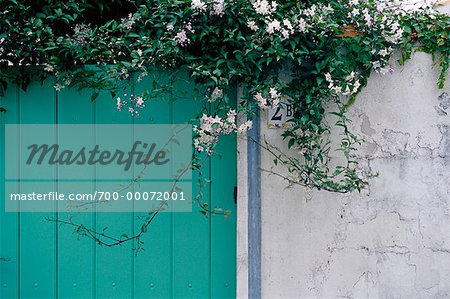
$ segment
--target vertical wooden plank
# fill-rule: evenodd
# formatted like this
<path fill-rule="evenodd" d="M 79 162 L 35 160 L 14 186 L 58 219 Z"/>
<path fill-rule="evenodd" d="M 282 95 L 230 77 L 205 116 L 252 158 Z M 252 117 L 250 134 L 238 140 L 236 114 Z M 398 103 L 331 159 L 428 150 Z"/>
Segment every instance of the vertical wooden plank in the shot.
<path fill-rule="evenodd" d="M 57 278 L 57 248 L 56 235 L 57 225 L 52 222 L 48 222 L 46 218 L 56 218 L 56 203 L 54 203 L 54 212 L 43 213 L 37 212 L 21 212 L 20 219 L 20 293 L 23 298 L 52 298 L 57 296 L 56 282 Z M 21 124 L 55 124 L 56 118 L 55 91 L 53 87 L 52 80 L 48 80 L 42 85 L 36 82 L 31 83 L 26 93 L 21 91 L 19 104 L 20 108 L 20 120 Z M 42 191 L 38 184 L 36 184 L 36 189 L 27 187 L 25 191 L 21 181 L 20 188 L 21 192 L 25 192 L 34 191 L 38 192 Z M 46 177 L 56 179 L 56 166 L 54 173 L 46 174 Z M 54 192 L 56 188 L 56 181 L 50 184 L 53 188 Z M 56 142 L 56 134 L 49 138 Z M 25 150 L 21 143 L 21 151 Z"/>
<path fill-rule="evenodd" d="M 160 213 L 150 225 L 147 232 L 142 238 L 144 250 L 139 252 L 134 259 L 134 298 L 172 298 L 172 213 Z M 141 109 L 139 117 L 135 118 L 134 125 L 145 124 L 171 124 L 170 105 L 170 100 L 167 95 L 163 96 L 145 102 L 145 108 Z M 137 95 L 148 90 L 150 93 L 155 85 L 154 80 L 159 84 L 167 81 L 166 74 L 162 73 L 151 73 L 142 81 L 136 84 L 134 91 Z M 134 219 L 134 234 L 139 232 L 143 223 L 139 217 L 144 217 L 146 213 L 136 212 Z M 142 168 L 135 168 L 135 176 L 141 172 Z"/>
<path fill-rule="evenodd" d="M 129 241 L 121 246 L 112 247 L 98 246 L 96 250 L 96 297 L 101 298 L 131 298 L 133 293 L 133 256 L 132 245 Z M 96 214 L 96 229 L 99 231 L 106 229 L 106 233 L 119 237 L 123 234 L 132 235 L 133 229 L 133 212 L 104 212 Z M 118 111 L 116 108 L 116 102 L 109 93 L 101 92 L 95 103 L 96 107 L 96 124 L 133 124 L 133 119 L 127 111 Z M 131 145 L 133 138 L 132 128 L 127 136 L 103 136 L 96 130 L 96 139 L 99 143 L 102 138 L 117 138 Z M 102 185 L 99 180 L 105 177 L 105 170 L 101 167 L 97 167 L 96 176 L 97 183 L 96 190 Z M 132 88 L 128 88 L 124 93 L 130 94 Z M 115 190 L 100 190 L 112 192 Z M 118 184 L 111 184 L 112 187 Z"/>
<path fill-rule="evenodd" d="M 95 277 L 94 273 L 96 244 L 91 238 L 81 237 L 74 232 L 74 228 L 66 225 L 60 225 L 58 229 L 58 294 L 60 298 L 94 298 L 94 291 Z M 69 149 L 75 150 L 77 145 L 93 144 L 95 140 L 94 128 L 95 118 L 94 104 L 90 101 L 91 91 L 79 91 L 75 89 L 64 89 L 58 93 L 58 125 L 58 133 L 57 137 L 59 145 L 70 145 Z M 58 192 L 81 192 L 95 192 L 95 170 L 86 171 L 85 167 L 81 167 L 78 172 L 68 173 L 58 167 L 58 179 L 64 179 L 63 183 L 58 181 Z M 58 218 L 62 220 L 70 220 L 90 228 L 95 227 L 95 214 L 89 212 L 83 213 L 76 209 L 69 213 L 63 212 L 68 202 L 58 202 Z M 91 129 L 88 134 L 82 136 L 70 134 L 64 124 L 89 126 Z M 88 181 L 81 183 L 72 181 L 68 189 L 65 180 L 77 177 Z M 83 186 L 77 189 L 77 184 Z"/>
<path fill-rule="evenodd" d="M 198 206 L 194 204 L 192 212 L 188 213 L 174 213 L 173 218 L 173 298 L 209 298 L 211 293 L 210 285 L 211 281 L 210 274 L 210 218 L 203 217 Z M 193 88 L 194 84 L 185 75 L 185 81 L 180 81 L 176 86 L 176 90 L 186 90 L 186 95 L 181 98 L 175 98 L 172 107 L 172 113 L 173 123 L 188 123 L 202 111 L 201 101 L 197 100 L 193 97 Z M 195 173 L 193 176 L 193 196 L 195 197 L 199 191 L 197 181 L 198 177 Z M 209 159 L 203 164 L 204 177 L 209 179 Z M 209 202 L 209 186 L 201 191 L 205 194 L 204 201 Z"/>
<path fill-rule="evenodd" d="M 18 101 L 18 89 L 15 85 L 10 85 L 4 95 L 0 100 L 0 105 L 8 110 L 6 113 L 0 113 L 0 121 L 1 125 L 0 132 L 0 195 L 1 200 L 0 217 L 0 298 L 19 298 L 19 244 L 18 227 L 19 215 L 15 212 L 5 212 L 5 203 L 7 199 L 5 196 L 5 159 L 8 155 L 5 151 L 5 124 L 14 124 L 19 122 Z M 9 189 L 17 193 L 19 189 L 18 183 L 9 183 L 16 186 Z M 14 146 L 18 151 L 19 146 L 17 138 L 16 142 Z"/>
<path fill-rule="evenodd" d="M 234 199 L 234 189 L 237 185 L 237 153 L 236 136 L 232 135 L 228 136 L 222 136 L 216 150 L 219 155 L 214 155 L 211 159 L 211 207 L 232 211 L 228 218 L 218 215 L 211 217 L 211 282 L 212 298 L 235 298 L 236 294 L 236 207 Z M 230 103 L 236 103 L 236 96 L 235 92 L 229 92 Z"/>

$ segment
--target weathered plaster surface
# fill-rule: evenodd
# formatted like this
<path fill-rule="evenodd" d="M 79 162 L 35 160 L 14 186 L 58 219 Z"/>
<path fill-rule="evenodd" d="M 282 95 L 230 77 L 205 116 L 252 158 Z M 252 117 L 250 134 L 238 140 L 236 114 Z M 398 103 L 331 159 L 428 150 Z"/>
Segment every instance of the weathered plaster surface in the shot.
<path fill-rule="evenodd" d="M 313 191 L 298 187 L 286 189 L 286 183 L 274 176 L 262 175 L 263 262 L 263 298 L 450 298 L 450 102 L 449 89 L 437 90 L 436 83 L 438 72 L 428 55 L 419 53 L 403 67 L 397 66 L 395 73 L 383 76 L 374 75 L 350 111 L 353 130 L 366 140 L 357 153 L 362 167 L 380 175 L 370 180 L 370 187 L 360 193 L 342 195 Z M 267 130 L 265 118 L 262 122 L 262 134 L 272 142 L 278 142 L 280 130 Z M 262 152 L 262 168 L 270 169 L 273 160 L 268 153 Z M 241 254 L 237 260 L 245 259 Z"/>
<path fill-rule="evenodd" d="M 237 298 L 248 298 L 248 221 L 247 223 L 248 215 L 248 206 L 247 169 L 247 147 L 246 136 L 239 136 L 237 144 L 238 149 L 238 190 L 237 213 L 237 259 L 236 263 L 237 269 Z M 239 90 L 239 99 L 240 97 L 241 90 Z"/>

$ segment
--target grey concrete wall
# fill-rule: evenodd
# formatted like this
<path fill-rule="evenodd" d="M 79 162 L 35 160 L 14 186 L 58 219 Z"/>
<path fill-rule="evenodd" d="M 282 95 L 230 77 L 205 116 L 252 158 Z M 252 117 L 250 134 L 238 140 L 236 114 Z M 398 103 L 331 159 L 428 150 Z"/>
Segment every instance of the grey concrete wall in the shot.
<path fill-rule="evenodd" d="M 286 188 L 286 183 L 274 176 L 262 175 L 263 298 L 450 298 L 450 114 L 450 98 L 444 92 L 450 89 L 438 90 L 436 86 L 438 71 L 433 65 L 429 55 L 418 53 L 404 66 L 395 66 L 395 72 L 384 76 L 373 74 L 369 83 L 349 112 L 353 130 L 366 140 L 357 153 L 362 167 L 378 173 L 378 177 L 371 179 L 369 187 L 364 192 L 341 195 L 310 190 L 300 187 Z M 245 213 L 240 213 L 238 223 L 239 236 L 238 271 L 238 297 L 245 298 L 246 249 L 244 245 L 246 229 Z M 262 135 L 272 142 L 280 144 L 280 130 L 267 129 L 267 120 L 262 119 Z M 268 153 L 262 152 L 262 168 L 270 169 L 273 160 Z M 240 167 L 244 167 L 245 155 L 240 155 Z"/>

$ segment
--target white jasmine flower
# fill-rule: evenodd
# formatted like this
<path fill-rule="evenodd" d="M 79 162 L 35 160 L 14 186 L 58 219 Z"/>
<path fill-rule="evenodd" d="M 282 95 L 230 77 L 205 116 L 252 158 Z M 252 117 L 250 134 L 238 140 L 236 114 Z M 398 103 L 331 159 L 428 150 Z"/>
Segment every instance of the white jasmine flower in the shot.
<path fill-rule="evenodd" d="M 272 88 L 274 87 L 270 88 L 269 93 L 272 99 L 275 99 L 280 97 L 280 93 L 274 88 Z"/>
<path fill-rule="evenodd" d="M 65 85 L 57 84 L 55 86 L 54 84 L 54 89 L 57 91 L 59 91 L 65 88 Z"/>
<path fill-rule="evenodd" d="M 307 24 L 305 20 L 302 18 L 299 19 L 297 24 L 300 32 L 306 32 L 307 28 Z"/>
<path fill-rule="evenodd" d="M 247 131 L 252 128 L 253 124 L 254 123 L 250 120 L 248 121 L 247 121 L 240 125 L 238 129 L 237 128 L 237 132 L 241 134 Z"/>
<path fill-rule="evenodd" d="M 117 104 L 117 109 L 118 111 L 122 111 L 123 106 L 124 104 L 122 102 L 120 97 L 117 98 L 117 102 L 116 106 Z"/>
<path fill-rule="evenodd" d="M 380 68 L 381 66 L 381 62 L 379 61 L 373 61 L 372 64 L 373 68 L 376 69 Z"/>
<path fill-rule="evenodd" d="M 178 32 L 174 38 L 174 39 L 179 45 L 184 46 L 188 45 L 190 42 L 186 34 L 186 32 L 183 28 L 182 30 Z"/>
<path fill-rule="evenodd" d="M 353 93 L 356 93 L 361 85 L 358 79 L 354 84 L 353 89 Z"/>
<path fill-rule="evenodd" d="M 184 28 L 190 32 L 193 33 L 195 33 L 195 31 L 192 27 L 192 25 L 189 21 L 188 23 L 184 25 Z"/>
<path fill-rule="evenodd" d="M 346 96 L 347 95 L 351 94 L 351 91 L 349 86 L 347 85 L 345 90 L 342 94 Z"/>
<path fill-rule="evenodd" d="M 267 27 L 266 30 L 269 34 L 273 34 L 275 31 L 279 31 L 281 29 L 281 25 L 279 21 L 278 20 L 274 20 L 270 22 Z"/>
<path fill-rule="evenodd" d="M 334 86 L 332 89 L 337 93 L 339 94 L 342 93 L 342 87 L 340 86 Z"/>
<path fill-rule="evenodd" d="M 253 31 L 257 31 L 259 28 L 256 24 L 254 20 L 251 20 L 247 22 L 247 26 Z"/>
<path fill-rule="evenodd" d="M 210 98 L 210 102 L 213 102 L 217 100 L 217 99 L 222 97 L 223 95 L 223 90 L 217 87 L 215 87 L 212 93 Z"/>
<path fill-rule="evenodd" d="M 367 26 L 371 27 L 372 25 L 372 18 L 370 14 L 369 15 L 369 11 L 366 7 L 362 12 L 363 18 Z"/>
<path fill-rule="evenodd" d="M 236 115 L 237 115 L 236 111 L 233 109 L 232 109 L 227 112 L 227 116 L 226 121 L 229 123 L 235 123 L 236 119 Z"/>
<path fill-rule="evenodd" d="M 387 50 L 388 49 L 383 49 L 379 51 L 379 55 L 384 57 L 388 55 L 389 54 Z"/>
<path fill-rule="evenodd" d="M 135 97 L 135 105 L 140 108 L 141 108 L 145 107 L 144 102 L 144 101 L 143 97 L 139 96 Z"/>
<path fill-rule="evenodd" d="M 347 81 L 352 80 L 355 78 L 355 73 L 353 70 L 346 78 L 345 80 Z"/>
<path fill-rule="evenodd" d="M 200 127 L 194 125 L 194 131 L 197 135 L 194 141 L 194 146 L 198 152 L 206 151 L 209 155 L 211 153 L 214 146 L 218 141 L 220 135 L 226 135 L 237 131 L 236 123 L 235 125 L 237 112 L 233 109 L 232 109 L 227 112 L 227 116 L 225 120 L 217 115 L 214 117 L 203 114 L 200 120 Z"/>
<path fill-rule="evenodd" d="M 48 64 L 45 64 L 44 72 L 45 71 L 51 73 L 55 72 L 54 71 L 54 67 Z"/>
<path fill-rule="evenodd" d="M 351 12 L 351 16 L 355 17 L 359 15 L 360 13 L 359 9 L 358 8 L 354 8 Z"/>
<path fill-rule="evenodd" d="M 283 38 L 288 39 L 290 35 L 290 33 L 287 29 L 283 28 L 281 31 L 281 33 L 283 37 Z"/>
<path fill-rule="evenodd" d="M 224 14 L 225 8 L 225 4 L 224 0 L 215 0 L 213 4 L 213 8 L 211 12 L 212 15 L 223 16 Z"/>
<path fill-rule="evenodd" d="M 253 6 L 256 12 L 261 15 L 269 15 L 274 12 L 275 12 L 277 7 L 277 3 L 274 1 L 271 2 L 273 3 L 269 3 L 269 1 L 265 0 L 255 0 L 257 1 L 253 2 Z"/>
<path fill-rule="evenodd" d="M 266 106 L 267 100 L 262 96 L 263 95 L 259 92 L 255 94 L 254 99 L 258 104 L 260 107 L 261 108 L 265 108 Z"/>
<path fill-rule="evenodd" d="M 311 17 L 315 15 L 316 13 L 317 6 L 314 4 L 309 8 L 304 10 L 304 14 L 307 16 L 311 16 Z"/>
<path fill-rule="evenodd" d="M 206 3 L 200 0 L 192 0 L 191 5 L 191 9 L 196 10 L 200 12 L 202 12 L 206 11 Z"/>
<path fill-rule="evenodd" d="M 284 19 L 283 21 L 283 25 L 286 26 L 287 29 L 289 30 L 293 30 L 293 27 L 291 23 L 288 19 Z"/>

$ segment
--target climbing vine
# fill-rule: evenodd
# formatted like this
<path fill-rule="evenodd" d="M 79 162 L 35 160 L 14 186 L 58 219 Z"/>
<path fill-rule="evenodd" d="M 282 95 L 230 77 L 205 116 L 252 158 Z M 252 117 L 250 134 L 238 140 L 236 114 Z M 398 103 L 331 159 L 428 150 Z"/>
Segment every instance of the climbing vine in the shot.
<path fill-rule="evenodd" d="M 282 134 L 290 153 L 280 150 L 281 146 L 261 142 L 261 146 L 273 155 L 274 163 L 286 166 L 289 174 L 282 177 L 290 183 L 336 192 L 348 192 L 362 189 L 368 183 L 352 157 L 352 150 L 362 141 L 347 128 L 346 110 L 355 100 L 371 73 L 387 74 L 393 71 L 392 53 L 401 51 L 401 63 L 410 58 L 412 53 L 418 50 L 431 53 L 441 70 L 438 86 L 443 86 L 449 65 L 450 43 L 449 35 L 450 17 L 437 12 L 429 5 L 387 0 L 342 0 L 334 1 L 312 0 L 307 1 L 167 0 L 49 1 L 45 0 L 33 1 L 3 0 L 0 15 L 0 83 L 3 92 L 9 84 L 17 84 L 25 90 L 30 81 L 56 77 L 55 90 L 69 87 L 93 89 L 92 100 L 96 100 L 99 90 L 109 90 L 116 108 L 139 118 L 139 111 L 156 96 L 150 91 L 124 99 L 123 88 L 132 80 L 140 81 L 156 70 L 186 69 L 203 92 L 200 97 L 205 104 L 215 107 L 207 114 L 199 115 L 194 126 L 196 155 L 201 152 L 211 155 L 222 134 L 242 134 L 252 126 L 251 117 L 259 110 L 291 104 L 296 111 L 289 126 Z M 226 90 L 240 85 L 243 91 L 242 100 L 235 109 L 226 96 Z M 332 150 L 328 138 L 332 129 L 341 131 L 342 141 L 336 150 Z M 344 162 L 330 164 L 331 151 L 341 153 Z M 329 123 L 327 115 L 332 115 L 336 121 Z M 158 90 L 169 92 L 170 85 Z M 201 169 L 195 162 L 192 168 Z"/>

